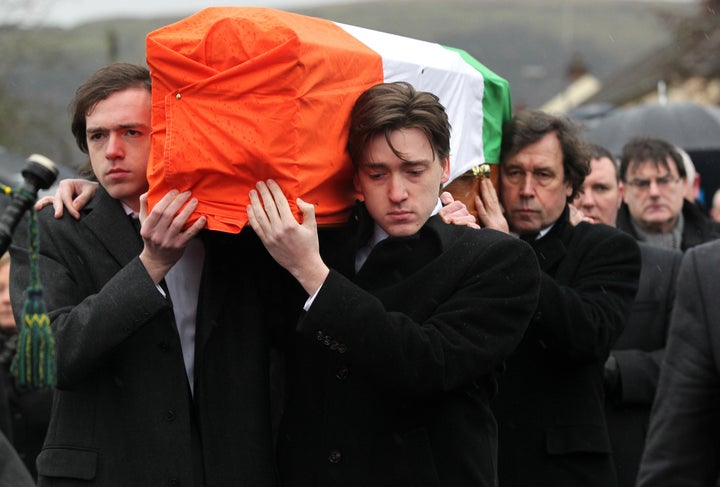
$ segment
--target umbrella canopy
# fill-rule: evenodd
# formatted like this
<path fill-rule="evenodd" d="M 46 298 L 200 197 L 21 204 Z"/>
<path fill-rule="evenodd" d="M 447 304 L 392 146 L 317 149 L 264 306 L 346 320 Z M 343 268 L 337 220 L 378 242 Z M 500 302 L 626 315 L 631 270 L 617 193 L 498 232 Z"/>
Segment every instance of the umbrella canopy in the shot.
<path fill-rule="evenodd" d="M 634 137 L 649 137 L 663 139 L 689 152 L 694 151 L 720 150 L 720 107 L 687 102 L 667 104 L 652 104 L 616 109 L 603 118 L 586 122 L 588 129 L 586 137 L 589 141 L 603 146 L 615 155 L 619 155 L 624 144 Z"/>

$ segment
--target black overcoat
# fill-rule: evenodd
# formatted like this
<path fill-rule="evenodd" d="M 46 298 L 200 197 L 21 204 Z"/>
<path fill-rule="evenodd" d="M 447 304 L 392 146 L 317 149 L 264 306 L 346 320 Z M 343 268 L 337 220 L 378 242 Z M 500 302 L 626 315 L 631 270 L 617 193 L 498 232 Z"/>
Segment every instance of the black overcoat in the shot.
<path fill-rule="evenodd" d="M 683 254 L 678 250 L 667 249 L 638 242 L 641 252 L 642 264 L 638 290 L 629 318 L 622 333 L 613 347 L 612 354 L 615 358 L 618 369 L 617 384 L 610 390 L 606 390 L 606 416 L 617 473 L 619 487 L 634 487 L 647 432 L 650 409 L 655 395 L 661 365 L 664 355 L 675 291 L 676 280 Z"/>
<path fill-rule="evenodd" d="M 371 236 L 361 222 L 355 236 L 332 246 L 326 260 L 333 268 L 307 313 L 298 322 L 289 379 L 289 400 L 280 439 L 279 466 L 284 486 L 402 487 L 407 486 L 494 486 L 496 479 L 496 425 L 488 405 L 495 391 L 494 372 L 520 340 L 537 302 L 539 275 L 538 262 L 528 244 L 500 232 L 447 225 L 436 215 L 412 238 L 389 238 L 376 245 L 357 275 L 353 266 L 356 250 Z"/>
<path fill-rule="evenodd" d="M 245 247 L 243 237 L 237 237 L 229 248 L 246 259 L 243 267 L 226 262 L 210 236 L 206 240 L 206 254 L 199 300 L 195 346 L 195 397 L 191 395 L 171 302 L 160 293 L 138 258 L 143 243 L 120 205 L 101 187 L 76 220 L 66 214 L 60 221 L 53 218 L 51 206 L 39 211 L 40 267 L 43 290 L 57 344 L 58 382 L 48 434 L 37 463 L 41 486 L 68 485 L 127 486 L 196 485 L 198 472 L 204 467 L 207 486 L 274 485 L 275 475 L 269 417 L 268 380 L 268 345 L 251 276 L 258 257 Z M 17 315 L 22 306 L 30 265 L 26 248 L 15 244 L 12 257 L 13 302 Z"/>
<path fill-rule="evenodd" d="M 541 288 L 538 308 L 520 345 L 507 361 L 507 369 L 500 378 L 498 395 L 493 405 L 499 428 L 499 474 L 501 487 L 556 486 L 608 487 L 616 484 L 609 439 L 604 414 L 604 364 L 627 319 L 636 292 L 640 270 L 640 256 L 637 244 L 630 236 L 614 228 L 601 224 L 593 225 L 583 222 L 575 226 L 569 224 L 567 206 L 563 214 L 546 235 L 532 243 L 542 269 Z"/>
<path fill-rule="evenodd" d="M 637 482 L 638 487 L 677 485 L 692 487 L 714 487 L 720 484 L 720 372 L 720 307 L 717 302 L 720 291 L 720 240 L 692 247 L 684 256 L 677 282 L 677 294 L 672 314 L 668 339 L 657 391 L 651 414 L 650 425 Z"/>

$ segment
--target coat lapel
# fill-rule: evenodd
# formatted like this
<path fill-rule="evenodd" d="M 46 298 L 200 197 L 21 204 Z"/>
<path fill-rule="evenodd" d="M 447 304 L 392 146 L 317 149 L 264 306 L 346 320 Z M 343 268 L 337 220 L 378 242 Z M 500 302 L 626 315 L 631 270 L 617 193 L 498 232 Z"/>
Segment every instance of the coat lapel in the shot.
<path fill-rule="evenodd" d="M 569 210 L 567 206 L 551 230 L 543 237 L 531 243 L 531 245 L 535 251 L 539 264 L 543 272 L 551 272 L 565 257 L 567 253 L 567 248 L 564 241 L 564 235 L 569 225 Z"/>
<path fill-rule="evenodd" d="M 140 253 L 142 249 L 142 242 L 119 201 L 112 198 L 101 186 L 96 195 L 84 209 L 85 215 L 81 220 L 82 224 L 96 237 L 118 263 L 121 267 L 124 266 Z"/>
<path fill-rule="evenodd" d="M 355 277 L 356 283 L 363 288 L 369 290 L 390 286 L 406 279 L 427 263 L 434 259 L 442 250 L 442 242 L 435 225 L 429 221 L 420 230 L 417 234 L 409 237 L 389 237 L 377 244 L 370 253 L 365 263 Z M 431 221 L 439 220 L 439 217 L 432 217 Z"/>

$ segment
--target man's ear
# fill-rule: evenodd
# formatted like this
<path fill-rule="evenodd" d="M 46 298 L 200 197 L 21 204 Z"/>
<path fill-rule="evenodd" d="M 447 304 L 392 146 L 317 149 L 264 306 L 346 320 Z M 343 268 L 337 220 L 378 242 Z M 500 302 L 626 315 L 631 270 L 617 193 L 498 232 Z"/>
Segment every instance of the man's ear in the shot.
<path fill-rule="evenodd" d="M 442 167 L 442 171 L 441 182 L 443 184 L 447 182 L 449 180 L 450 176 L 450 157 L 446 156 L 441 162 Z"/>
<path fill-rule="evenodd" d="M 622 196 L 622 201 L 626 203 L 627 205 L 627 201 L 625 197 L 626 193 L 627 193 L 624 184 L 620 183 L 622 184 L 622 192 L 621 190 Z"/>

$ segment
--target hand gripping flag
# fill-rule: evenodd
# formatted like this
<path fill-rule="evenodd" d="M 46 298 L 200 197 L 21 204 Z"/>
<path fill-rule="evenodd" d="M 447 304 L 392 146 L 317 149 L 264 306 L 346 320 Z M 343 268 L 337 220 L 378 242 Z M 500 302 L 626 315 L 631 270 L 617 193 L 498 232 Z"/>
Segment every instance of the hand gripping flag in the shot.
<path fill-rule="evenodd" d="M 180 21 L 149 33 L 146 40 L 146 54 L 153 81 L 152 150 L 148 166 L 149 202 L 151 208 L 169 189 L 190 190 L 200 203 L 191 221 L 204 214 L 211 230 L 238 233 L 247 222 L 248 193 L 257 181 L 273 178 L 282 186 L 294 211 L 297 196 L 316 205 L 317 223 L 325 225 L 344 223 L 357 196 L 353 188 L 351 163 L 345 150 L 349 115 L 356 98 L 366 89 L 381 82 L 408 81 L 418 90 L 436 93 L 448 112 L 452 126 L 451 153 L 452 179 L 481 164 L 498 162 L 502 124 L 511 116 L 509 84 L 465 52 L 436 44 L 269 8 L 239 7 L 210 7 Z"/>

